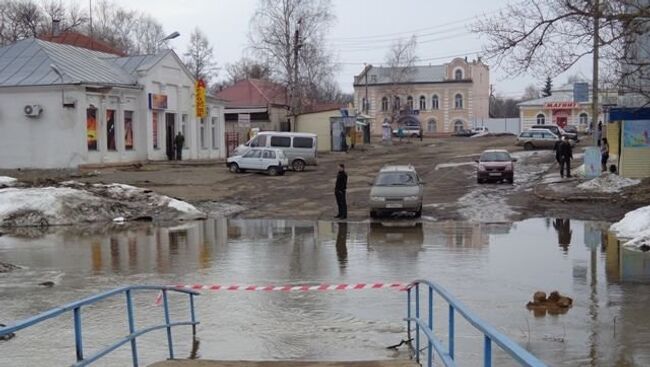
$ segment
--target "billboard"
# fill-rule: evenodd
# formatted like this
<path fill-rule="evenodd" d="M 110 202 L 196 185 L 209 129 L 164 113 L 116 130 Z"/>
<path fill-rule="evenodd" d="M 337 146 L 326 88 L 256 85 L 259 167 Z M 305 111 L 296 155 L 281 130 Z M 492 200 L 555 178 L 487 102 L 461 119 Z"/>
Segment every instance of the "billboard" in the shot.
<path fill-rule="evenodd" d="M 650 120 L 625 120 L 623 123 L 623 146 L 626 148 L 650 148 Z"/>
<path fill-rule="evenodd" d="M 149 109 L 152 110 L 163 110 L 167 109 L 168 106 L 167 101 L 167 96 L 165 95 L 159 94 L 149 93 Z"/>
<path fill-rule="evenodd" d="M 574 83 L 573 88 L 573 98 L 574 102 L 578 103 L 583 102 L 588 102 L 589 100 L 589 84 L 584 82 L 580 82 L 578 83 Z"/>

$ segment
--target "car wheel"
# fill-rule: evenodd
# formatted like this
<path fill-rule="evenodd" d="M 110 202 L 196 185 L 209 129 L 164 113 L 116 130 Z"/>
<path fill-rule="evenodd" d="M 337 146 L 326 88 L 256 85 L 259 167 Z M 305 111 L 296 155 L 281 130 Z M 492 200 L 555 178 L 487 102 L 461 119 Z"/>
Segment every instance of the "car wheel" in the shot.
<path fill-rule="evenodd" d="M 507 182 L 512 185 L 514 183 L 514 179 L 515 178 L 511 177 L 507 179 Z"/>
<path fill-rule="evenodd" d="M 235 163 L 231 163 L 229 167 L 230 172 L 235 173 L 237 173 L 241 172 L 238 165 Z"/>
<path fill-rule="evenodd" d="M 478 184 L 482 184 L 484 181 L 482 179 L 478 178 L 477 177 L 477 182 Z"/>
<path fill-rule="evenodd" d="M 528 142 L 526 143 L 525 143 L 523 147 L 524 147 L 525 150 L 532 150 L 534 147 L 532 143 Z"/>
<path fill-rule="evenodd" d="M 370 210 L 370 217 L 373 218 L 373 219 L 378 217 L 378 213 L 374 210 Z"/>
<path fill-rule="evenodd" d="M 421 217 L 422 213 L 422 206 L 420 206 L 418 210 L 415 213 L 415 217 L 417 218 Z"/>
<path fill-rule="evenodd" d="M 272 167 L 268 167 L 267 172 L 268 175 L 271 176 L 277 176 L 279 172 L 278 168 L 274 166 L 270 166 Z"/>
<path fill-rule="evenodd" d="M 292 167 L 294 171 L 300 172 L 304 171 L 305 167 L 305 163 L 303 160 L 297 159 L 292 162 Z"/>

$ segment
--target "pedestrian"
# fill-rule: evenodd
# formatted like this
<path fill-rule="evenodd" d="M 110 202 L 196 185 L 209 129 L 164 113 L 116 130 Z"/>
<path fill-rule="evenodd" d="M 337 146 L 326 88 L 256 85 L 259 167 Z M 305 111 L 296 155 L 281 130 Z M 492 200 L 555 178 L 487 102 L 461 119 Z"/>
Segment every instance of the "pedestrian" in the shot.
<path fill-rule="evenodd" d="M 567 137 L 563 137 L 558 149 L 560 153 L 560 169 L 561 177 L 564 178 L 566 172 L 566 177 L 571 178 L 571 159 L 573 159 L 572 152 L 572 148 L 569 142 Z"/>
<path fill-rule="evenodd" d="M 602 122 L 603 121 L 599 121 L 597 128 L 597 145 L 600 146 L 601 146 L 602 132 L 602 127 L 603 129 Z"/>
<path fill-rule="evenodd" d="M 423 129 L 420 125 L 419 133 L 419 137 L 421 142 L 423 141 Z"/>
<path fill-rule="evenodd" d="M 179 131 L 176 136 L 174 140 L 174 142 L 176 150 L 176 160 L 182 160 L 182 152 L 184 145 L 185 137 L 184 139 L 183 133 Z"/>
<path fill-rule="evenodd" d="M 338 174 L 337 175 L 335 187 L 335 195 L 338 208 L 338 215 L 334 218 L 341 219 L 346 219 L 347 217 L 346 188 L 347 190 L 347 179 L 348 177 L 346 173 L 344 164 L 339 164 Z"/>
<path fill-rule="evenodd" d="M 343 130 L 340 135 L 341 145 L 341 151 L 346 152 L 348 151 L 347 141 L 347 137 L 345 131 Z"/>
<path fill-rule="evenodd" d="M 553 149 L 555 153 L 555 157 L 558 164 L 560 164 L 560 147 L 562 140 L 559 138 L 558 138 L 555 143 Z"/>
<path fill-rule="evenodd" d="M 400 142 L 401 142 L 404 136 L 404 131 L 402 126 L 400 125 L 398 128 L 398 135 Z"/>
<path fill-rule="evenodd" d="M 349 150 L 354 148 L 354 144 L 350 135 L 347 135 L 346 138 L 346 145 L 347 149 L 346 152 L 349 152 Z"/>
<path fill-rule="evenodd" d="M 607 171 L 607 163 L 609 156 L 609 146 L 607 138 L 602 138 L 601 151 L 601 159 L 602 171 L 605 172 Z"/>

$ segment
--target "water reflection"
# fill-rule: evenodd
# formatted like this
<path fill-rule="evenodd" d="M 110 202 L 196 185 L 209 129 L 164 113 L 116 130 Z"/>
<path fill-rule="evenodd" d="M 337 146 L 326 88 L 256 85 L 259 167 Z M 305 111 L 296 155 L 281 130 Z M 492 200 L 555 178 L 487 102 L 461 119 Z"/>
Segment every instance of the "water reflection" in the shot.
<path fill-rule="evenodd" d="M 565 364 L 622 365 L 650 365 L 650 353 L 644 343 L 650 339 L 650 316 L 647 312 L 650 295 L 650 255 L 622 248 L 621 242 L 608 232 L 606 223 L 572 221 L 567 218 L 529 220 L 512 224 L 494 224 L 451 222 L 386 221 L 381 223 L 337 223 L 317 221 L 213 219 L 171 227 L 142 226 L 97 234 L 53 231 L 40 238 L 0 237 L 0 257 L 4 261 L 29 267 L 29 271 L 0 275 L 0 308 L 4 319 L 20 318 L 100 290 L 131 283 L 278 284 L 350 283 L 377 281 L 407 281 L 417 278 L 432 278 L 450 289 L 463 302 L 552 365 Z M 383 348 L 403 338 L 403 295 L 378 291 L 323 293 L 209 293 L 199 298 L 201 358 L 244 359 L 293 358 L 307 359 L 390 358 Z M 574 306 L 568 314 L 533 318 L 524 307 L 535 290 L 557 290 L 574 298 Z M 36 284 L 60 273 L 62 280 L 46 292 Z M 459 344 L 472 341 L 471 333 L 459 330 Z M 94 333 L 99 333 L 106 318 L 89 319 L 97 323 Z M 23 365 L 39 365 L 25 352 Z M 197 356 L 196 346 L 187 345 L 186 355 Z M 0 355 L 0 365 L 9 365 Z"/>

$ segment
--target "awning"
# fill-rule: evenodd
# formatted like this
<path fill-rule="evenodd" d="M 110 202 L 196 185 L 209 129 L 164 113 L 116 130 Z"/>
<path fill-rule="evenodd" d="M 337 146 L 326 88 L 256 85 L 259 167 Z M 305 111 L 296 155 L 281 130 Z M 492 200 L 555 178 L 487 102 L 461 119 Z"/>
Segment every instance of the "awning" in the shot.
<path fill-rule="evenodd" d="M 367 122 L 363 122 L 363 121 L 356 120 L 356 124 L 362 126 L 367 126 L 368 124 Z"/>

